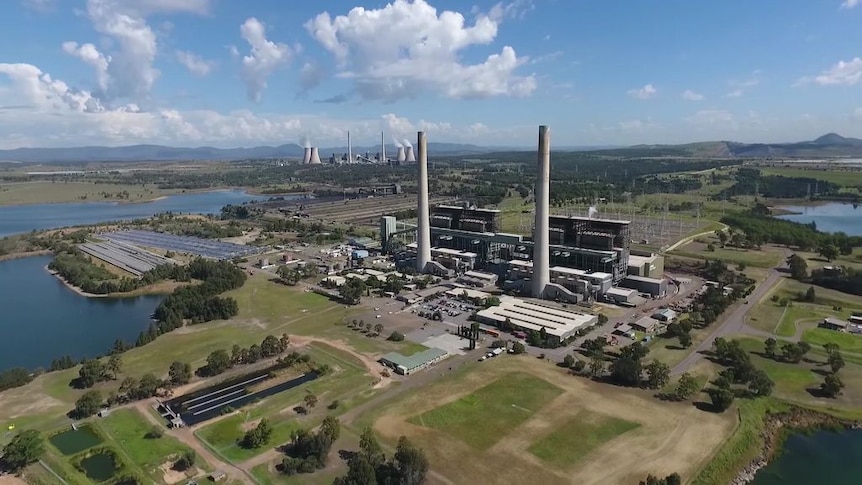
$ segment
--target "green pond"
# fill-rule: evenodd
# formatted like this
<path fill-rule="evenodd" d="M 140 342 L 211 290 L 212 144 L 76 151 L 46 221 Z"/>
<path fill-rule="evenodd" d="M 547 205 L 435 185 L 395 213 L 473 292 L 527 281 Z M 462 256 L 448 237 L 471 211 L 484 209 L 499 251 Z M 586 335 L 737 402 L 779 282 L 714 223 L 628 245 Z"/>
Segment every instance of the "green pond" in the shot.
<path fill-rule="evenodd" d="M 67 431 L 54 435 L 49 438 L 50 443 L 58 449 L 63 454 L 67 456 L 73 455 L 102 443 L 101 437 L 93 431 L 91 427 L 87 426 L 80 426 L 77 430 L 71 429 Z"/>
<path fill-rule="evenodd" d="M 116 474 L 117 470 L 115 463 L 115 456 L 109 452 L 103 452 L 83 459 L 80 461 L 79 465 L 86 475 L 89 478 L 95 482 L 102 482 L 111 478 Z"/>

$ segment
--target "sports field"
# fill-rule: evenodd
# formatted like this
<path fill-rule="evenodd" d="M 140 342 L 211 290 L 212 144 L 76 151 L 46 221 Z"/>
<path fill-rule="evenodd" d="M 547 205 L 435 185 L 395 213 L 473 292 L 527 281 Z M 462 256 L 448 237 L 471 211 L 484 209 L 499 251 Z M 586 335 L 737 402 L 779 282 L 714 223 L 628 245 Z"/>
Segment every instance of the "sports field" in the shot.
<path fill-rule="evenodd" d="M 736 419 L 732 413 L 720 415 L 702 412 L 689 403 L 668 403 L 657 400 L 648 392 L 595 383 L 583 378 L 571 376 L 543 361 L 526 356 L 505 355 L 483 363 L 469 363 L 445 378 L 360 417 L 357 424 L 370 423 L 385 443 L 392 446 L 402 434 L 423 445 L 433 470 L 454 483 L 512 483 L 512 477 L 531 477 L 531 482 L 550 484 L 576 483 L 583 484 L 636 483 L 648 474 L 665 475 L 677 471 L 687 480 L 706 464 L 713 453 L 734 428 Z M 522 417 L 507 426 L 483 415 L 483 410 L 512 413 L 502 409 L 507 403 L 511 409 L 515 399 Z M 547 450 L 556 443 L 568 446 L 579 441 L 570 454 L 560 454 Z M 521 395 L 506 391 L 507 387 L 517 382 L 531 386 Z M 470 417 L 481 421 L 473 429 L 476 437 L 465 437 L 470 427 Z M 566 431 L 571 431 L 581 436 L 561 436 Z M 488 398 L 501 400 L 489 406 Z M 590 416 L 602 417 L 593 421 Z"/>

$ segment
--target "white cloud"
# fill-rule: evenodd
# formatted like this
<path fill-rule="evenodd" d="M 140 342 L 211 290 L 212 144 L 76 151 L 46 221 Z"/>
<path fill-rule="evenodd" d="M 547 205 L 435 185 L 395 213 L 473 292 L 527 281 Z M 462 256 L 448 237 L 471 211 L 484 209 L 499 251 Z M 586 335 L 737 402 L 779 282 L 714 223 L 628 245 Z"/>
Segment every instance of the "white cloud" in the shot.
<path fill-rule="evenodd" d="M 262 92 L 266 87 L 268 78 L 279 68 L 289 63 L 293 55 L 293 51 L 288 45 L 271 41 L 266 38 L 265 25 L 253 17 L 246 20 L 241 27 L 241 34 L 251 47 L 251 53 L 242 58 L 241 76 L 246 85 L 249 99 L 256 102 L 260 100 Z"/>
<path fill-rule="evenodd" d="M 657 89 L 651 84 L 646 84 L 645 86 L 627 91 L 627 94 L 631 97 L 638 99 L 644 100 L 649 99 L 655 97 L 657 93 Z"/>
<path fill-rule="evenodd" d="M 299 141 L 307 135 L 320 147 L 342 145 L 349 129 L 356 144 L 375 144 L 379 138 L 380 129 L 412 140 L 417 130 L 427 130 L 432 140 L 474 142 L 477 135 L 491 142 L 508 144 L 514 139 L 532 140 L 535 127 L 493 129 L 480 123 L 457 124 L 441 120 L 411 120 L 393 113 L 364 119 L 336 119 L 314 114 L 267 114 L 241 110 L 222 113 L 209 110 L 195 110 L 181 111 L 170 108 L 143 111 L 133 104 L 117 107 L 107 107 L 89 92 L 72 88 L 30 64 L 0 64 L 0 148 L 35 146 L 127 145 L 149 143 L 183 146 L 211 145 L 225 147 L 283 143 L 287 140 Z"/>
<path fill-rule="evenodd" d="M 527 96 L 536 89 L 535 75 L 521 76 L 514 74 L 529 59 L 517 56 L 513 47 L 504 46 L 500 52 L 488 56 L 484 62 L 473 64 L 461 63 L 459 52 L 471 47 L 491 44 L 496 37 L 501 19 L 514 11 L 500 7 L 492 10 L 492 15 L 479 14 L 473 25 L 466 25 L 464 15 L 451 11 L 439 12 L 424 0 L 395 0 L 381 9 L 369 10 L 358 7 L 334 18 L 326 11 L 305 23 L 305 28 L 323 47 L 334 55 L 341 77 L 354 80 L 359 95 L 365 98 L 389 101 L 415 96 L 424 91 L 432 91 L 450 98 L 479 98 L 495 96 Z"/>
<path fill-rule="evenodd" d="M 704 95 L 695 92 L 691 90 L 687 90 L 682 93 L 682 98 L 689 101 L 701 101 L 705 99 Z"/>
<path fill-rule="evenodd" d="M 324 69 L 323 69 L 317 64 L 313 62 L 305 62 L 300 70 L 300 92 L 304 93 L 318 86 L 323 80 L 326 74 Z"/>
<path fill-rule="evenodd" d="M 742 89 L 736 89 L 727 93 L 725 96 L 729 98 L 733 98 L 740 97 L 744 94 L 744 90 Z"/>
<path fill-rule="evenodd" d="M 138 99 L 148 95 L 160 73 L 153 65 L 158 51 L 157 36 L 146 20 L 149 15 L 167 13 L 182 13 L 205 14 L 209 11 L 210 0 L 87 0 L 86 13 L 95 30 L 109 39 L 113 47 L 110 54 L 103 54 L 91 43 L 78 44 L 72 40 L 63 44 L 63 50 L 96 68 L 98 91 L 97 95 L 107 100 L 122 98 Z"/>
<path fill-rule="evenodd" d="M 533 0 L 514 0 L 508 3 L 500 2 L 494 5 L 488 13 L 488 17 L 498 22 L 507 18 L 514 19 L 523 19 L 526 15 L 528 13 L 535 10 L 535 4 Z"/>
<path fill-rule="evenodd" d="M 862 81 L 862 58 L 857 57 L 849 61 L 840 61 L 829 69 L 816 76 L 801 78 L 795 85 L 814 83 L 825 86 L 830 85 L 854 85 Z"/>
<path fill-rule="evenodd" d="M 176 53 L 176 59 L 192 73 L 198 76 L 205 76 L 209 74 L 214 67 L 214 62 L 208 61 L 197 55 L 188 51 L 177 50 Z"/>
<path fill-rule="evenodd" d="M 860 0 L 845 0 L 841 5 L 842 10 L 843 9 L 851 9 L 859 5 L 860 4 Z"/>
<path fill-rule="evenodd" d="M 62 44 L 63 51 L 70 55 L 77 57 L 87 64 L 93 67 L 96 72 L 98 88 L 104 93 L 107 90 L 109 77 L 108 68 L 111 59 L 100 52 L 97 49 L 93 44 L 87 43 L 81 45 L 72 41 L 67 41 Z"/>
<path fill-rule="evenodd" d="M 21 2 L 23 6 L 29 9 L 42 13 L 51 12 L 55 10 L 57 6 L 58 0 L 22 0 Z"/>

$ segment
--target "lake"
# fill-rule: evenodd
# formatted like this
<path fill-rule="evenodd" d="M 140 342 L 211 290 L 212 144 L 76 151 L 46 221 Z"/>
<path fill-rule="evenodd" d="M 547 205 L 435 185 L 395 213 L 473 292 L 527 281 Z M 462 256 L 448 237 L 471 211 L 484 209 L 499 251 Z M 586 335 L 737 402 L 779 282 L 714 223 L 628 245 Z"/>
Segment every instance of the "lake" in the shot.
<path fill-rule="evenodd" d="M 853 204 L 845 203 L 827 203 L 813 206 L 781 206 L 780 208 L 797 213 L 776 216 L 781 219 L 805 224 L 815 222 L 818 230 L 825 232 L 843 232 L 849 235 L 862 236 L 862 205 L 854 208 Z"/>
<path fill-rule="evenodd" d="M 63 227 L 121 220 L 137 219 L 150 217 L 157 213 L 169 212 L 203 214 L 219 214 L 222 207 L 228 204 L 238 205 L 248 201 L 268 199 L 270 196 L 255 197 L 241 190 L 219 190 L 199 193 L 171 195 L 154 201 L 137 203 L 97 202 L 38 204 L 7 206 L 0 206 L 0 237 L 37 230 L 51 229 Z"/>
<path fill-rule="evenodd" d="M 771 463 L 757 473 L 753 482 L 754 485 L 801 485 L 818 484 L 841 485 L 857 485 L 862 483 L 862 430 L 841 431 L 843 432 L 819 431 L 809 435 L 803 434 L 792 434 L 784 444 L 782 453 Z"/>
<path fill-rule="evenodd" d="M 48 367 L 53 359 L 67 354 L 77 359 L 103 354 L 110 350 L 115 340 L 119 338 L 133 344 L 139 333 L 150 325 L 150 316 L 161 300 L 161 296 L 145 296 L 130 298 L 89 298 L 78 295 L 44 269 L 53 256 L 40 256 L 0 262 L 0 292 L 3 304 L 0 318 L 0 370 L 21 366 L 25 368 Z"/>

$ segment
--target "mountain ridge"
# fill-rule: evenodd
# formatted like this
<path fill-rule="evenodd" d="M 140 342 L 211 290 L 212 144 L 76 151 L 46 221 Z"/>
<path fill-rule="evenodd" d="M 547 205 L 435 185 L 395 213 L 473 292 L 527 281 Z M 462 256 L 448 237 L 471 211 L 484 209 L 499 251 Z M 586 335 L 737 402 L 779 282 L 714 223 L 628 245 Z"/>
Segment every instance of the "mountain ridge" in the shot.
<path fill-rule="evenodd" d="M 140 144 L 120 147 L 91 146 L 60 148 L 19 148 L 0 151 L 0 162 L 43 163 L 161 161 L 218 161 L 269 158 L 302 158 L 304 149 L 299 144 L 265 145 L 249 147 L 219 148 L 210 146 L 188 147 L 178 147 L 150 144 Z M 730 141 L 710 141 L 671 145 L 667 144 L 644 144 L 625 147 L 580 147 L 572 146 L 556 148 L 557 151 L 586 151 L 613 156 L 644 156 L 644 152 L 655 152 L 656 156 L 683 156 L 717 158 L 755 158 L 778 157 L 796 158 L 809 157 L 862 157 L 862 139 L 844 137 L 836 133 L 827 133 L 813 140 L 788 143 L 742 143 Z M 434 155 L 467 156 L 500 152 L 531 151 L 531 148 L 492 146 L 439 142 L 430 142 L 428 151 Z M 333 153 L 339 158 L 348 151 L 346 146 L 319 148 L 321 160 L 327 160 Z M 353 146 L 353 153 L 376 155 L 381 148 L 377 146 Z M 390 156 L 396 153 L 397 145 L 388 143 L 385 150 Z"/>

